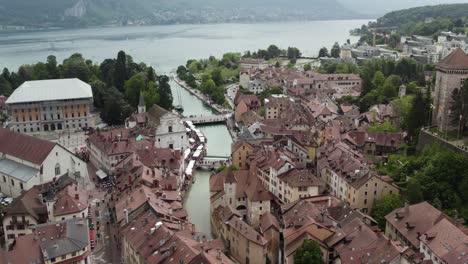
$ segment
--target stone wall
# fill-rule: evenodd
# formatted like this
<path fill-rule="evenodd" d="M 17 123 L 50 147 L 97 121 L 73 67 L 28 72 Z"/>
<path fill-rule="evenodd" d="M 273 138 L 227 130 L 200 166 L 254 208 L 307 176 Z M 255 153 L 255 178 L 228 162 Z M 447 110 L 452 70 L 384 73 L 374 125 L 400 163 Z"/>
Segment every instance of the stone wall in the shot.
<path fill-rule="evenodd" d="M 427 131 L 422 129 L 420 132 L 417 147 L 417 152 L 422 151 L 425 146 L 429 146 L 433 144 L 437 144 L 444 148 L 447 148 L 459 153 L 463 153 L 468 156 L 468 152 L 465 151 L 461 149 L 447 141 L 432 134 Z"/>

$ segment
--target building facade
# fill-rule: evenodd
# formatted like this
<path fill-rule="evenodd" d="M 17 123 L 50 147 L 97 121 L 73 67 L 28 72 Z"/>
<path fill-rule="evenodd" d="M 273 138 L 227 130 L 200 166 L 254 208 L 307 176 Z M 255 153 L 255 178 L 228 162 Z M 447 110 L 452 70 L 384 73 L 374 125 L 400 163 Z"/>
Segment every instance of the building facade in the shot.
<path fill-rule="evenodd" d="M 6 102 L 10 121 L 8 127 L 12 130 L 22 133 L 34 133 L 60 130 L 85 128 L 94 126 L 94 120 L 91 114 L 93 103 L 93 95 L 91 86 L 78 79 L 60 79 L 54 80 L 27 81 L 15 90 Z"/>

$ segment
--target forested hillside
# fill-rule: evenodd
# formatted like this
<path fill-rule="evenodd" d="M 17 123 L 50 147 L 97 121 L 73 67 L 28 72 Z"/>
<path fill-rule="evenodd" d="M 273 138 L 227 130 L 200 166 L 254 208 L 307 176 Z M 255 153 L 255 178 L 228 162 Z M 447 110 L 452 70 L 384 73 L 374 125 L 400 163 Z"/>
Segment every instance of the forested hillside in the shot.
<path fill-rule="evenodd" d="M 33 0 L 0 0 L 0 26 L 22 26 L 34 28 L 49 27 L 77 27 L 103 25 L 148 24 L 208 23 L 233 22 L 249 22 L 299 20 L 335 19 L 360 18 L 357 14 L 345 8 L 335 0 L 238 0 L 234 1 L 226 0 Z"/>

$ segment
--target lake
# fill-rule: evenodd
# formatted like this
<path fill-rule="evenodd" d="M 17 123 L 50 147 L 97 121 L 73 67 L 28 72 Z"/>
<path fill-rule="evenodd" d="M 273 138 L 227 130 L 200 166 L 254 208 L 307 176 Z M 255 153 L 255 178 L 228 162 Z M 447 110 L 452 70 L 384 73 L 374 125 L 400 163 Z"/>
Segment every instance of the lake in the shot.
<path fill-rule="evenodd" d="M 0 68 L 6 67 L 15 69 L 22 64 L 29 64 L 45 60 L 47 56 L 53 54 L 61 61 L 72 54 L 77 52 L 81 53 L 87 58 L 99 63 L 106 58 L 116 57 L 118 51 L 123 50 L 128 54 L 132 55 L 135 61 L 143 61 L 153 66 L 160 73 L 167 73 L 192 58 L 206 58 L 211 55 L 218 56 L 230 51 L 241 52 L 266 48 L 269 44 L 274 44 L 281 48 L 292 46 L 298 47 L 304 55 L 313 56 L 317 54 L 319 49 L 324 46 L 330 49 L 334 42 L 344 43 L 348 39 L 356 41 L 357 37 L 349 36 L 349 30 L 368 22 L 364 20 L 342 20 L 340 21 L 323 21 L 241 24 L 178 25 L 130 27 L 104 27 L 83 29 L 38 31 L 32 32 L 10 32 L 0 31 Z"/>

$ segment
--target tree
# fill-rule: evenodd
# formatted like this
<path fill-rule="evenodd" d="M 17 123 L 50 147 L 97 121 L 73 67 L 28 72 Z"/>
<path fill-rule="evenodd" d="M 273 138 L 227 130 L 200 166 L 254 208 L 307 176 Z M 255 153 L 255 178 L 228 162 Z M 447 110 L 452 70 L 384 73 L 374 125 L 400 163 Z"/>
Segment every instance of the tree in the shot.
<path fill-rule="evenodd" d="M 397 194 L 390 194 L 388 195 L 382 197 L 382 198 L 375 201 L 373 206 L 371 215 L 377 222 L 380 228 L 383 230 L 385 229 L 385 222 L 386 224 L 385 216 L 394 210 L 394 209 L 402 207 L 404 204 L 403 199 Z"/>
<path fill-rule="evenodd" d="M 392 99 L 398 96 L 398 88 L 401 84 L 401 80 L 399 76 L 395 75 L 390 75 L 385 81 L 382 88 L 380 92 L 383 100 L 382 101 L 386 103 L 390 101 Z"/>
<path fill-rule="evenodd" d="M 220 86 L 224 84 L 224 82 L 221 70 L 220 68 L 216 68 L 211 71 L 211 77 L 213 81 L 214 81 L 217 86 Z"/>
<path fill-rule="evenodd" d="M 413 204 L 418 203 L 423 201 L 423 195 L 419 182 L 416 182 L 418 181 L 414 179 L 410 179 L 407 181 L 406 194 L 406 198 L 410 204 Z"/>
<path fill-rule="evenodd" d="M 275 45 L 270 45 L 267 49 L 269 59 L 270 58 L 276 58 L 280 56 L 281 54 L 281 50 Z"/>
<path fill-rule="evenodd" d="M 409 112 L 407 122 L 406 121 L 407 127 L 407 132 L 410 139 L 415 139 L 419 133 L 419 129 L 425 125 L 426 125 L 428 119 L 428 115 L 430 112 L 430 105 L 429 101 L 424 96 L 421 91 L 417 91 L 413 100 L 411 108 Z"/>
<path fill-rule="evenodd" d="M 375 89 L 380 89 L 382 87 L 386 80 L 384 75 L 381 71 L 376 71 L 372 80 L 372 84 L 374 85 Z"/>
<path fill-rule="evenodd" d="M 304 71 L 311 71 L 312 69 L 312 68 L 311 64 L 307 64 L 305 65 L 304 66 Z"/>
<path fill-rule="evenodd" d="M 322 57 L 327 57 L 329 56 L 328 49 L 326 47 L 322 47 L 319 51 L 319 55 L 317 55 L 321 58 Z"/>
<path fill-rule="evenodd" d="M 337 43 L 339 42 L 335 42 L 331 50 L 331 56 L 335 58 L 339 58 L 340 57 L 340 53 L 341 49 L 339 44 Z"/>
<path fill-rule="evenodd" d="M 124 86 L 125 88 L 125 95 L 127 100 L 131 106 L 135 107 L 138 105 L 140 93 L 146 90 L 147 84 L 147 79 L 145 74 L 144 73 L 140 73 L 135 75 L 127 81 L 126 81 Z"/>
<path fill-rule="evenodd" d="M 124 51 L 119 51 L 117 57 L 117 59 L 115 63 L 114 72 L 114 76 L 113 81 L 114 79 L 114 85 L 118 90 L 122 92 L 126 90 L 124 90 L 125 81 L 128 79 L 127 74 L 127 57 Z"/>
<path fill-rule="evenodd" d="M 169 77 L 165 75 L 162 75 L 158 77 L 159 87 L 158 86 L 159 99 L 159 105 L 165 109 L 172 109 L 173 105 L 173 97 L 171 89 L 169 82 Z"/>
<path fill-rule="evenodd" d="M 62 74 L 64 78 L 77 78 L 83 81 L 88 83 L 91 78 L 91 74 L 90 69 L 89 69 L 85 59 L 83 58 L 81 54 L 77 53 L 75 53 L 68 58 L 63 61 L 62 69 L 63 68 Z"/>
<path fill-rule="evenodd" d="M 123 124 L 125 120 L 132 112 L 131 108 L 125 100 L 123 96 L 117 89 L 113 87 L 107 90 L 106 95 L 104 101 L 104 105 L 101 111 L 101 117 L 103 121 L 110 125 L 119 125 Z"/>
<path fill-rule="evenodd" d="M 468 118 L 468 82 L 465 82 L 461 88 L 454 89 L 452 93 L 452 104 L 450 108 L 451 113 L 450 114 L 451 124 L 457 128 L 461 135 L 465 131 Z"/>
<path fill-rule="evenodd" d="M 294 254 L 294 263 L 297 264 L 323 264 L 325 263 L 323 259 L 323 254 L 321 250 L 320 245 L 317 241 L 309 239 L 305 239 L 302 245 L 298 248 Z"/>
<path fill-rule="evenodd" d="M 292 62 L 291 63 L 295 64 L 296 60 L 301 57 L 301 53 L 299 49 L 294 47 L 288 47 L 287 54 L 288 59 Z"/>
<path fill-rule="evenodd" d="M 46 66 L 48 73 L 48 78 L 53 79 L 61 78 L 60 77 L 60 72 L 57 65 L 57 61 L 55 56 L 51 55 L 47 57 L 47 61 Z"/>
<path fill-rule="evenodd" d="M 156 74 L 155 70 L 151 66 L 147 68 L 147 80 L 150 82 L 155 82 L 157 77 Z"/>
<path fill-rule="evenodd" d="M 2 76 L 0 76 L 0 95 L 2 95 L 9 96 L 12 92 L 13 90 L 11 84 Z"/>

